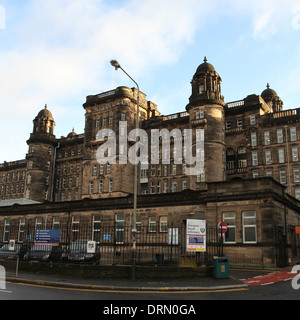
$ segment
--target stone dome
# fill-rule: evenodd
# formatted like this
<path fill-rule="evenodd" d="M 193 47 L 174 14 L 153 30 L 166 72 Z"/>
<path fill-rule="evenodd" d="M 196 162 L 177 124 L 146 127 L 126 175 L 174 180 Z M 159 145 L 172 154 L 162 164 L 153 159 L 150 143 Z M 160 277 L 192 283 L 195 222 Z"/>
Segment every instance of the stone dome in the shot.
<path fill-rule="evenodd" d="M 37 117 L 40 118 L 47 118 L 53 120 L 53 118 L 52 113 L 48 110 L 47 105 L 46 103 L 44 110 L 43 108 L 38 114 Z"/>
<path fill-rule="evenodd" d="M 272 100 L 277 97 L 278 97 L 277 93 L 272 89 L 271 89 L 269 84 L 267 84 L 267 89 L 266 89 L 262 92 L 261 97 L 267 102 Z"/>
<path fill-rule="evenodd" d="M 204 60 L 204 64 L 203 62 L 197 69 L 196 74 L 206 72 L 215 72 L 215 68 L 209 63 L 207 63 L 207 60 L 205 56 Z"/>
<path fill-rule="evenodd" d="M 73 127 L 72 133 L 71 131 L 67 136 L 67 138 L 71 138 L 72 137 L 77 136 L 77 134 L 74 129 Z"/>

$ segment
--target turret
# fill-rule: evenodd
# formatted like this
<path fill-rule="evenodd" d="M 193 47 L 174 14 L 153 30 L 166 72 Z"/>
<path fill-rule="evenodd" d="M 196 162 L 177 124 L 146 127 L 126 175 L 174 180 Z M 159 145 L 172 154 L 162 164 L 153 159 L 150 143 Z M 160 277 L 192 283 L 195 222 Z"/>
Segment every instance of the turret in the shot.
<path fill-rule="evenodd" d="M 25 194 L 26 198 L 42 202 L 46 200 L 51 202 L 52 198 L 53 180 L 55 154 L 55 150 L 57 143 L 54 132 L 55 123 L 51 113 L 48 109 L 46 104 L 44 109 L 39 112 L 37 116 L 33 121 L 33 132 L 27 142 L 29 149 L 26 156 L 27 162 L 27 172 L 25 189 Z"/>
<path fill-rule="evenodd" d="M 192 129 L 204 129 L 205 132 L 204 137 L 204 151 L 205 155 L 204 172 L 194 180 L 195 188 L 201 187 L 201 182 L 209 182 L 224 181 L 225 177 L 225 166 L 226 162 L 225 155 L 225 105 L 224 98 L 221 94 L 221 78 L 212 65 L 208 63 L 205 56 L 204 62 L 197 69 L 191 83 L 192 87 L 192 94 L 189 100 L 189 103 L 186 108 L 190 115 L 190 125 Z"/>

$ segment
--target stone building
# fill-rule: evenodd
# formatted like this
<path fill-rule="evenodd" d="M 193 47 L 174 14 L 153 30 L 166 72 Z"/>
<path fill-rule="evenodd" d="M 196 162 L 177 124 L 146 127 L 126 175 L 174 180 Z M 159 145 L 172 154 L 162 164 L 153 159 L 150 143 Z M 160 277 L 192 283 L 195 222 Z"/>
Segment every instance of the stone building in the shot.
<path fill-rule="evenodd" d="M 226 221 L 230 227 L 224 240 L 228 254 L 243 253 L 246 249 L 258 253 L 270 264 L 276 264 L 276 247 L 280 242 L 275 235 L 275 228 L 280 227 L 285 230 L 279 235 L 286 237 L 289 229 L 293 256 L 299 256 L 295 227 L 299 224 L 300 175 L 299 146 L 300 138 L 299 109 L 283 110 L 283 102 L 269 85 L 260 95 L 251 94 L 241 101 L 226 103 L 221 93 L 221 77 L 206 59 L 197 69 L 191 81 L 192 92 L 185 110 L 179 113 L 165 116 L 158 111 L 157 105 L 146 99 L 146 95 L 140 91 L 140 126 L 147 134 L 150 142 L 152 130 L 168 130 L 170 137 L 170 162 L 163 162 L 164 152 L 162 146 L 156 155 L 148 145 L 147 165 L 140 164 L 139 189 L 138 226 L 146 226 L 149 233 L 156 225 L 158 232 L 166 233 L 168 225 L 185 223 L 188 218 L 206 219 L 208 226 L 215 226 L 220 221 Z M 60 223 L 108 224 L 120 223 L 129 226 L 132 204 L 134 165 L 129 162 L 120 164 L 134 143 L 126 139 L 135 126 L 138 92 L 135 88 L 120 87 L 97 95 L 88 96 L 83 106 L 85 110 L 85 132 L 77 135 L 74 130 L 65 137 L 56 138 L 54 134 L 55 121 L 47 106 L 39 112 L 33 123 L 33 130 L 27 142 L 28 150 L 25 160 L 0 164 L 0 200 L 25 199 L 39 201 L 40 205 L 0 207 L 0 230 L 4 230 L 1 241 L 7 240 L 6 227 L 30 222 L 34 225 L 40 224 L 48 228 Z M 178 150 L 174 147 L 177 141 L 183 142 L 186 129 L 192 129 L 194 134 L 200 130 L 204 133 L 203 157 L 204 167 L 194 175 L 186 174 L 189 167 L 183 160 L 180 164 L 175 160 Z M 115 136 L 117 154 L 109 146 L 103 155 L 117 161 L 100 165 L 97 156 L 100 148 L 108 139 L 98 133 L 105 128 Z M 182 142 L 182 159 L 188 151 Z M 282 255 L 286 261 L 287 252 L 286 247 Z M 153 154 L 159 161 L 153 164 Z M 193 148 L 191 152 L 199 152 Z"/>

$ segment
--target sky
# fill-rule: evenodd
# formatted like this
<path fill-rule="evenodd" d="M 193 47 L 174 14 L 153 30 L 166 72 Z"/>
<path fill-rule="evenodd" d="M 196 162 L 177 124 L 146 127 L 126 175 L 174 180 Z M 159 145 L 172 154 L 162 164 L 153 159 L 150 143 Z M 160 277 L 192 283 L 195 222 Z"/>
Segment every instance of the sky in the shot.
<path fill-rule="evenodd" d="M 198 66 L 202 63 L 205 55 L 222 78 L 222 92 L 226 102 L 241 100 L 250 94 L 260 95 L 268 82 L 284 102 L 284 109 L 300 108 L 300 0 L 292 0 L 142 0 L 53 0 L 49 1 L 33 0 L 0 0 L 0 125 L 2 134 L 0 140 L 0 162 L 24 159 L 28 149 L 26 142 L 33 128 L 33 120 L 46 103 L 56 122 L 55 137 L 67 136 L 73 129 L 79 134 L 84 132 L 84 110 L 82 106 L 87 96 L 107 91 L 119 86 L 134 87 L 133 83 L 120 70 L 115 71 L 110 64 L 110 59 L 117 59 L 122 67 L 133 77 L 147 97 L 158 105 L 158 109 L 163 115 L 184 111 L 191 93 L 191 80 Z"/>

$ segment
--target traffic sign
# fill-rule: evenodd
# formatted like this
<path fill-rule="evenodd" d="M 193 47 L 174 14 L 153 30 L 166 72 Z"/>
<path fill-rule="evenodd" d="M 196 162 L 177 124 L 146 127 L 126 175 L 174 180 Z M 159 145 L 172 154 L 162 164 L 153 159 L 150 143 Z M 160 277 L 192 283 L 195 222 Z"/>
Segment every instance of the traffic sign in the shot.
<path fill-rule="evenodd" d="M 226 223 L 224 222 L 220 222 L 218 225 L 218 229 L 220 233 L 226 233 L 228 231 L 228 227 Z"/>

